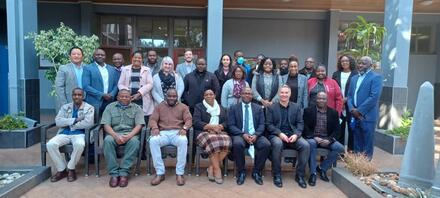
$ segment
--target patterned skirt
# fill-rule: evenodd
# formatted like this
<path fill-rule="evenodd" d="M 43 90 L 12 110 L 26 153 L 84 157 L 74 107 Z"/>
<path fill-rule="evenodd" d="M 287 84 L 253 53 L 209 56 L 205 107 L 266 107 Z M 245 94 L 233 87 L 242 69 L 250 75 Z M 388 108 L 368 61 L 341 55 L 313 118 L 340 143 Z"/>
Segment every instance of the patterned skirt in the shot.
<path fill-rule="evenodd" d="M 203 148 L 204 152 L 209 156 L 212 154 L 219 152 L 229 152 L 229 151 L 232 146 L 232 142 L 230 136 L 225 133 L 220 134 L 216 134 L 205 132 L 201 132 L 197 137 L 196 142 L 197 140 L 197 145 Z"/>

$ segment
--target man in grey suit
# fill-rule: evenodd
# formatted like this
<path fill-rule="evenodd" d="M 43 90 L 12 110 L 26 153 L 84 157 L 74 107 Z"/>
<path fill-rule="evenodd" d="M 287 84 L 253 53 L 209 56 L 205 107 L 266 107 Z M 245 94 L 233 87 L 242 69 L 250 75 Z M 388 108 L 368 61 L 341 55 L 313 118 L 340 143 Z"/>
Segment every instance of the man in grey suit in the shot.
<path fill-rule="evenodd" d="M 82 88 L 82 84 L 83 62 L 82 64 L 83 58 L 83 50 L 78 47 L 72 47 L 69 52 L 71 62 L 65 65 L 61 65 L 58 70 L 55 80 L 55 89 L 57 97 L 56 98 L 56 111 L 58 112 L 61 107 L 65 104 L 72 102 L 72 90 L 77 87 Z"/>
<path fill-rule="evenodd" d="M 118 91 L 117 84 L 119 79 L 119 75 L 114 67 L 110 66 L 105 63 L 106 54 L 103 49 L 99 48 L 95 50 L 93 57 L 94 57 L 94 62 L 84 67 L 82 82 L 86 96 L 85 101 L 95 107 L 95 111 L 99 111 L 99 117 L 101 117 L 102 113 L 107 105 L 108 104 L 114 101 L 115 98 Z"/>
<path fill-rule="evenodd" d="M 195 70 L 196 66 L 193 62 L 193 54 L 191 49 L 185 49 L 184 56 L 185 62 L 178 64 L 176 68 L 176 72 L 184 79 L 185 76 Z"/>

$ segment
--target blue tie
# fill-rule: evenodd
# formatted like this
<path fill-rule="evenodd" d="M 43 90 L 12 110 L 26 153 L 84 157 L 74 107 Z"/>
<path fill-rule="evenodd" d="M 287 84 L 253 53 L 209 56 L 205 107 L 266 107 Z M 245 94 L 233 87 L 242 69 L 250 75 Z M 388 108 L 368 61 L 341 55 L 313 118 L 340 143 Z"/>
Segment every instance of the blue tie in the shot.
<path fill-rule="evenodd" d="M 249 104 L 245 104 L 245 111 L 244 126 L 244 130 L 245 132 L 249 132 Z"/>

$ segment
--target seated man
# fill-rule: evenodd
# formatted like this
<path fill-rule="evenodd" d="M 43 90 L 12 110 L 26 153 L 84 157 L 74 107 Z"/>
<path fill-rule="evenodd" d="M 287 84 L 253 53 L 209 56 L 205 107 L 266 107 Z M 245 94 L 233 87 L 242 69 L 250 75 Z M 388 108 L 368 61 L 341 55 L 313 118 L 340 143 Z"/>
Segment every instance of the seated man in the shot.
<path fill-rule="evenodd" d="M 302 132 L 304 127 L 302 109 L 298 104 L 290 101 L 291 90 L 289 86 L 283 85 L 279 91 L 279 97 L 280 101 L 270 106 L 267 110 L 266 125 L 272 147 L 272 168 L 274 185 L 278 187 L 282 187 L 281 168 L 281 155 L 284 148 L 294 149 L 298 151 L 298 165 L 296 169 L 296 173 L 295 180 L 301 188 L 306 188 L 307 186 L 304 179 L 305 173 L 305 168 L 310 150 L 309 145 L 306 140 L 301 137 Z"/>
<path fill-rule="evenodd" d="M 66 104 L 61 107 L 55 119 L 56 126 L 60 127 L 57 135 L 51 139 L 49 141 L 46 146 L 49 154 L 55 165 L 57 172 L 54 176 L 51 177 L 51 182 L 56 182 L 67 176 L 67 181 L 72 182 L 76 180 L 75 166 L 79 160 L 85 147 L 85 129 L 92 127 L 94 119 L 94 107 L 83 101 L 84 97 L 84 91 L 80 88 L 74 88 L 72 91 L 72 103 Z M 70 159 L 67 165 L 59 150 L 59 147 L 71 143 L 73 144 L 73 148 Z"/>
<path fill-rule="evenodd" d="M 182 186 L 185 184 L 185 180 L 183 176 L 186 163 L 188 140 L 186 134 L 192 125 L 192 118 L 187 105 L 177 102 L 177 91 L 174 89 L 169 89 L 166 93 L 166 100 L 156 106 L 153 113 L 150 117 L 149 126 L 151 129 L 151 136 L 149 141 L 150 145 L 150 149 L 156 174 L 155 178 L 150 183 L 154 186 L 160 184 L 165 178 L 165 168 L 162 157 L 161 151 L 161 147 L 168 145 L 173 145 L 177 147 L 176 181 L 178 186 Z"/>
<path fill-rule="evenodd" d="M 252 89 L 249 87 L 245 87 L 241 92 L 242 101 L 229 109 L 228 123 L 229 133 L 232 139 L 232 152 L 234 161 L 237 168 L 237 184 L 241 186 L 244 182 L 246 177 L 245 162 L 245 148 L 249 148 L 248 151 L 252 158 L 255 156 L 254 166 L 253 170 L 252 177 L 257 184 L 262 185 L 263 183 L 261 170 L 264 168 L 265 163 L 270 151 L 270 143 L 263 134 L 265 128 L 264 123 L 264 115 L 262 107 L 251 102 L 252 98 Z"/>
<path fill-rule="evenodd" d="M 118 92 L 117 101 L 110 103 L 106 108 L 103 113 L 101 124 L 104 125 L 104 130 L 107 134 L 104 139 L 104 157 L 105 155 L 107 169 L 111 177 L 108 185 L 113 188 L 118 186 L 125 187 L 128 185 L 128 179 L 129 171 L 138 152 L 140 144 L 139 135 L 138 135 L 142 128 L 145 124 L 143 111 L 139 106 L 131 102 L 131 94 L 129 90 L 123 89 Z M 124 157 L 123 157 L 120 165 L 117 163 L 116 148 L 121 145 L 125 145 L 124 153 Z"/>
<path fill-rule="evenodd" d="M 338 155 L 344 152 L 344 146 L 335 140 L 334 136 L 339 132 L 340 128 L 338 112 L 335 110 L 327 106 L 327 94 L 324 92 L 318 92 L 316 99 L 316 106 L 310 106 L 304 110 L 304 128 L 303 137 L 307 140 L 310 145 L 310 154 L 309 161 L 310 173 L 311 175 L 308 182 L 313 187 L 316 183 L 316 172 L 318 172 L 320 177 L 323 181 L 329 182 L 326 172 L 337 159 Z M 316 157 L 316 153 L 317 147 L 328 148 L 330 152 L 324 161 L 322 161 L 320 166 L 317 166 Z"/>

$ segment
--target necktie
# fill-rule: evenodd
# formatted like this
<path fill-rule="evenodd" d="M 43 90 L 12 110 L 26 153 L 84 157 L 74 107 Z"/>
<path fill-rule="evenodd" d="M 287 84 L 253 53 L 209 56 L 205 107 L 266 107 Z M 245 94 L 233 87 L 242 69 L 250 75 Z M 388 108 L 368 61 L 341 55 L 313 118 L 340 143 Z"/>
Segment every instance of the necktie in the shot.
<path fill-rule="evenodd" d="M 250 131 L 249 128 L 249 113 L 250 115 L 249 108 L 249 104 L 245 104 L 245 110 L 244 127 L 244 131 L 250 134 L 251 135 L 255 134 L 254 133 L 254 131 Z M 255 152 L 254 145 L 250 145 L 249 150 L 248 148 L 248 152 L 252 159 L 256 158 L 255 157 Z"/>

